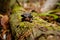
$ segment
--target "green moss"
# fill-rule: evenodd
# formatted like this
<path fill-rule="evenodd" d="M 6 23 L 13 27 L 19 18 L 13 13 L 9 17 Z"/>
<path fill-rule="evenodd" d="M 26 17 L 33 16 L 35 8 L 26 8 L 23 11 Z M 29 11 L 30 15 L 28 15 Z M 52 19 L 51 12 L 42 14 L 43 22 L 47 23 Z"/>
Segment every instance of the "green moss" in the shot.
<path fill-rule="evenodd" d="M 25 21 L 25 22 L 20 21 L 22 20 L 22 19 L 21 15 L 25 12 L 21 11 L 23 8 L 24 7 L 16 6 L 15 6 L 13 10 L 11 15 L 10 16 L 10 21 L 12 32 L 13 33 L 17 34 L 13 36 L 19 37 L 17 36 L 22 35 L 26 32 L 31 29 L 31 30 L 35 30 L 33 28 L 37 27 L 38 28 L 42 27 L 46 27 L 46 29 L 51 30 L 60 30 L 60 26 L 53 25 L 50 23 L 49 23 L 46 21 L 40 18 L 39 16 L 46 16 L 47 15 L 54 16 L 55 19 L 59 17 L 53 14 L 50 14 L 52 11 L 45 13 L 47 14 L 44 13 L 40 14 L 33 12 L 31 12 L 31 14 L 33 17 L 32 23 L 28 22 Z M 56 10 L 55 9 L 55 11 L 56 11 Z M 40 29 L 40 31 L 41 31 L 41 30 Z"/>

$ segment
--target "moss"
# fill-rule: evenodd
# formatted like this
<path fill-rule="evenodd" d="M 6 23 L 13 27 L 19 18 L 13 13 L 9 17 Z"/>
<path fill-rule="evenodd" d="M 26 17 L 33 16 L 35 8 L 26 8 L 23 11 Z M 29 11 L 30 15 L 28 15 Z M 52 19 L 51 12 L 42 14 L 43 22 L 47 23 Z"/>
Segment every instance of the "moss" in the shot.
<path fill-rule="evenodd" d="M 32 30 L 31 34 L 32 32 L 35 33 L 33 32 L 34 28 L 38 29 L 36 28 L 44 27 L 49 30 L 46 31 L 51 30 L 56 30 L 56 31 L 60 30 L 60 26 L 57 26 L 53 24 L 47 22 L 39 17 L 40 15 L 40 14 L 33 12 L 31 12 L 31 14 L 33 17 L 32 23 L 24 21 L 24 22 L 21 21 L 22 19 L 21 15 L 25 12 L 21 9 L 25 9 L 24 8 L 19 6 L 15 6 L 13 10 L 12 9 L 12 14 L 10 16 L 10 21 L 12 32 L 13 35 L 17 37 L 16 38 L 17 40 L 19 35 L 24 35 L 24 33 L 25 33 L 29 30 L 31 29 Z M 56 17 L 54 18 L 57 18 L 57 16 L 53 15 L 54 14 L 50 14 Z M 15 32 L 16 35 L 14 35 Z M 40 28 L 39 30 L 41 31 Z M 45 30 L 44 28 L 43 30 Z M 22 11 L 21 12 L 21 10 L 22 10 Z M 47 15 L 47 14 L 46 13 L 46 15 Z M 38 33 L 37 32 L 37 34 L 38 34 Z"/>

